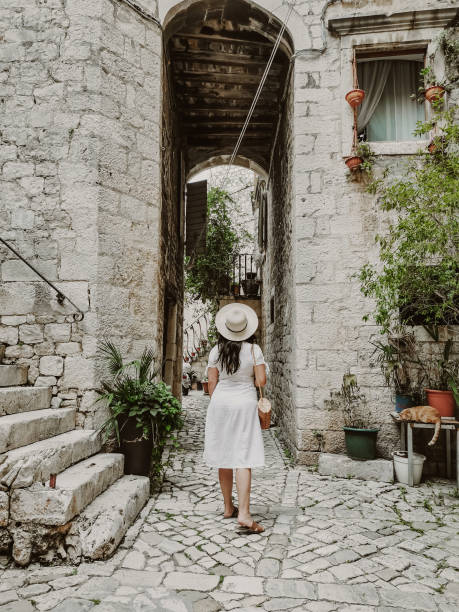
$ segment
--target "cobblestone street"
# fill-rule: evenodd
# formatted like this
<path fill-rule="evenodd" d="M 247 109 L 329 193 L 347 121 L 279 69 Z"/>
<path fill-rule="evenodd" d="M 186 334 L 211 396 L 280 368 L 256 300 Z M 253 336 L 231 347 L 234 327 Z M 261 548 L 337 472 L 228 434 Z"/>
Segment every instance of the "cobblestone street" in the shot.
<path fill-rule="evenodd" d="M 186 423 L 181 435 L 181 448 L 172 458 L 161 493 L 150 500 L 114 557 L 106 562 L 84 563 L 78 566 L 49 567 L 33 565 L 26 569 L 3 566 L 0 570 L 0 607 L 3 612 L 24 612 L 34 610 L 85 611 L 94 607 L 98 612 L 144 611 L 209 612 L 220 610 L 287 610 L 321 612 L 337 610 L 350 612 L 407 610 L 452 612 L 457 610 L 459 599 L 459 501 L 453 483 L 426 483 L 410 491 L 401 486 L 319 476 L 307 467 L 291 468 L 277 440 L 275 428 L 265 433 L 266 468 L 254 470 L 252 504 L 253 515 L 267 528 L 263 534 L 245 534 L 234 520 L 223 519 L 216 471 L 206 468 L 201 461 L 207 399 L 198 391 L 184 399 Z"/>

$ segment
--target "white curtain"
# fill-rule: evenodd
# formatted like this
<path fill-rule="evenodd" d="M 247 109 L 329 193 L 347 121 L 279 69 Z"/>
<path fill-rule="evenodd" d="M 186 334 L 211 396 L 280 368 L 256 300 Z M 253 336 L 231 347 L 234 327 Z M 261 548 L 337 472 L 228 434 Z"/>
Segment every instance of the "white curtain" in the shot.
<path fill-rule="evenodd" d="M 364 128 L 366 128 L 376 109 L 379 103 L 387 82 L 391 69 L 391 60 L 380 60 L 376 61 L 358 63 L 358 77 L 360 88 L 364 89 L 365 95 L 363 102 L 359 108 L 358 119 L 358 130 L 359 134 Z"/>
<path fill-rule="evenodd" d="M 358 131 L 367 128 L 367 141 L 393 141 L 414 140 L 413 134 L 417 121 L 424 120 L 425 116 L 424 104 L 420 104 L 411 98 L 411 94 L 416 94 L 419 82 L 419 72 L 422 67 L 422 63 L 415 61 L 389 60 L 379 60 L 375 61 L 363 62 L 358 65 L 360 86 L 365 90 L 366 96 L 361 106 L 361 110 L 358 116 Z"/>

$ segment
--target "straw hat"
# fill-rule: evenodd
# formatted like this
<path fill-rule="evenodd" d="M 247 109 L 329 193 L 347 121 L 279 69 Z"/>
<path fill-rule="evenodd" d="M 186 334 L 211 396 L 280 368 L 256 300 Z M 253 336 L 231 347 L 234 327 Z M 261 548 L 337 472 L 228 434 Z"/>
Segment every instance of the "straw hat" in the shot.
<path fill-rule="evenodd" d="M 220 309 L 216 315 L 215 324 L 219 333 L 227 339 L 235 341 L 242 341 L 248 339 L 254 334 L 258 327 L 258 318 L 256 312 L 250 307 L 242 303 L 235 302 L 227 305 Z"/>

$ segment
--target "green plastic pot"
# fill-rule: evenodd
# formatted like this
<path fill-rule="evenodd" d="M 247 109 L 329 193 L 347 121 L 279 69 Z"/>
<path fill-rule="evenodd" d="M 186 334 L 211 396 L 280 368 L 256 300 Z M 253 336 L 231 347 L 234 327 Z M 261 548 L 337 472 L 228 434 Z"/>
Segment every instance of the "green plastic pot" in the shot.
<path fill-rule="evenodd" d="M 376 458 L 376 441 L 379 428 L 370 428 L 366 429 L 362 428 L 347 427 L 343 427 L 345 434 L 345 441 L 347 453 L 350 458 L 362 460 L 371 460 Z"/>

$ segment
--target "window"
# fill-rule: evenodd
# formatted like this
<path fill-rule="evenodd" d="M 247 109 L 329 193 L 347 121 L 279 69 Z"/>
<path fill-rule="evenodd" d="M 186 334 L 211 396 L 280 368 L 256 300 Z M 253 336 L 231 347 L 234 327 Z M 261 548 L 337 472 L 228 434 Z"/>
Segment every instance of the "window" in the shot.
<path fill-rule="evenodd" d="M 365 91 L 365 97 L 359 109 L 358 118 L 358 129 L 359 137 L 371 142 L 384 141 L 408 141 L 417 139 L 413 134 L 417 122 L 425 120 L 425 105 L 416 101 L 411 96 L 417 93 L 421 82 L 420 71 L 424 65 L 422 53 L 402 55 L 394 57 L 357 57 L 357 68 L 359 87 Z"/>

